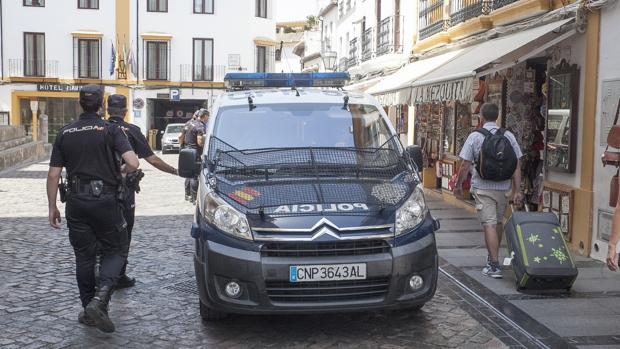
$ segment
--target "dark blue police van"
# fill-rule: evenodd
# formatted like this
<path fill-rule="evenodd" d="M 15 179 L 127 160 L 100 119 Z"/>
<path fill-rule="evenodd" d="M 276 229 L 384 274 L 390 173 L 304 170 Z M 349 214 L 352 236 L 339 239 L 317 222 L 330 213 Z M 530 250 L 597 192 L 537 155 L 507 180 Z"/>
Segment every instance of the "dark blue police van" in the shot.
<path fill-rule="evenodd" d="M 183 149 L 179 158 L 179 171 L 183 177 L 198 177 L 199 187 L 195 218 L 191 233 L 195 241 L 195 271 L 200 297 L 201 316 L 206 320 L 218 320 L 230 313 L 267 314 L 345 312 L 397 308 L 419 308 L 433 297 L 437 285 L 438 259 L 434 233 L 439 227 L 427 209 L 418 170 L 423 157 L 418 146 L 404 148 L 383 109 L 370 95 L 342 91 L 349 75 L 345 73 L 284 74 L 236 73 L 225 76 L 229 91 L 219 96 L 213 106 L 203 150 Z"/>

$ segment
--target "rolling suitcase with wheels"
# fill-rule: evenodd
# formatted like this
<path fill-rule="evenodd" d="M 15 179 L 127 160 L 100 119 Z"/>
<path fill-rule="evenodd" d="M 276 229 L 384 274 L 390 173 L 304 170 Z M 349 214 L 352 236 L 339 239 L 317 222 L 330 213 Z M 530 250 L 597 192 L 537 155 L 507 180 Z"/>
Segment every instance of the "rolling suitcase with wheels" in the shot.
<path fill-rule="evenodd" d="M 521 291 L 530 290 L 569 290 L 578 275 L 578 271 L 574 263 L 565 241 L 557 218 L 554 213 L 514 211 L 505 226 L 505 233 L 507 241 L 508 253 L 512 260 L 511 264 L 516 277 L 517 289 Z"/>

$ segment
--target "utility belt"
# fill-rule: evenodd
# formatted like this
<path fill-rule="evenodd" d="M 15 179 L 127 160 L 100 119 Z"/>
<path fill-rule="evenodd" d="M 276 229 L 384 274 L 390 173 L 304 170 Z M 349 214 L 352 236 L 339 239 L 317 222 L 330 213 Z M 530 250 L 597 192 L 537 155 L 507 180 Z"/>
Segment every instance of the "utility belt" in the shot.
<path fill-rule="evenodd" d="M 119 195 L 122 191 L 120 186 L 113 186 L 106 184 L 101 180 L 85 179 L 75 177 L 67 180 L 66 189 L 67 192 L 73 194 L 89 194 L 95 197 L 99 197 L 103 194 L 110 194 Z"/>

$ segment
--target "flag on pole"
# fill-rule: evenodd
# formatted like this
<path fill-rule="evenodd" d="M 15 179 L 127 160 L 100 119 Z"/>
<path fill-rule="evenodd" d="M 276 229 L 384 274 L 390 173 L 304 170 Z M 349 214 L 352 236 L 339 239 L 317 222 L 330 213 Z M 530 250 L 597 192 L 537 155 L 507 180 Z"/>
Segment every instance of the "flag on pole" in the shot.
<path fill-rule="evenodd" d="M 136 62 L 134 52 L 131 46 L 129 49 L 128 65 L 129 63 L 130 67 L 130 70 L 134 77 L 137 77 L 136 68 Z"/>
<path fill-rule="evenodd" d="M 110 59 L 109 70 L 110 76 L 114 75 L 114 72 L 116 68 L 116 52 L 113 41 L 112 40 L 111 55 Z"/>

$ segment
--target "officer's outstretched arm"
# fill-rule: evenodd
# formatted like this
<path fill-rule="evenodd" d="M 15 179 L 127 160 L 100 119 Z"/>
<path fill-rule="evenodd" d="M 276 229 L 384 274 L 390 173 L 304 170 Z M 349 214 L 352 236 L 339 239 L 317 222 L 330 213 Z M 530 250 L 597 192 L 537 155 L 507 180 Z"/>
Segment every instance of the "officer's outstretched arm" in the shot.
<path fill-rule="evenodd" d="M 127 172 L 131 172 L 136 171 L 139 167 L 139 161 L 137 156 L 134 151 L 128 151 L 124 153 L 123 152 L 122 157 L 126 166 L 125 171 Z"/>
<path fill-rule="evenodd" d="M 52 227 L 59 229 L 61 220 L 59 211 L 57 207 L 57 195 L 59 183 L 61 177 L 62 167 L 56 167 L 50 166 L 49 169 L 47 179 L 47 192 L 49 212 L 49 222 Z"/>
<path fill-rule="evenodd" d="M 156 155 L 152 155 L 150 156 L 145 158 L 146 161 L 153 166 L 163 172 L 169 173 L 174 175 L 178 174 L 177 170 L 173 167 L 169 165 L 159 157 Z"/>

